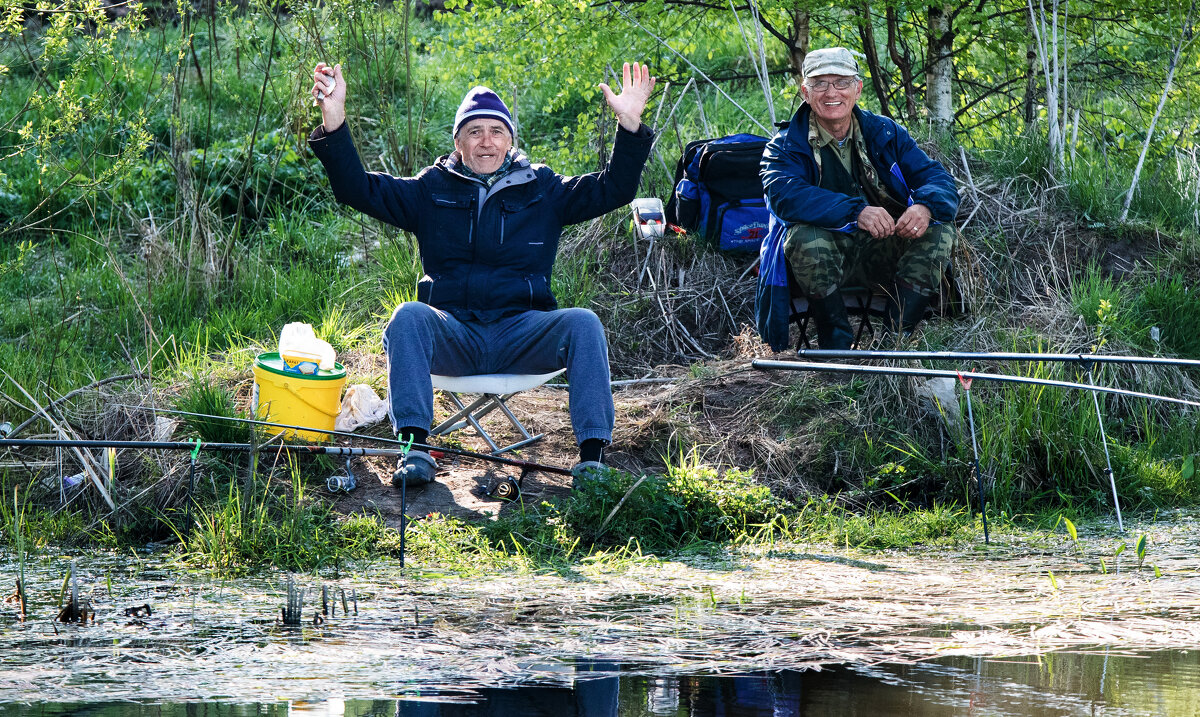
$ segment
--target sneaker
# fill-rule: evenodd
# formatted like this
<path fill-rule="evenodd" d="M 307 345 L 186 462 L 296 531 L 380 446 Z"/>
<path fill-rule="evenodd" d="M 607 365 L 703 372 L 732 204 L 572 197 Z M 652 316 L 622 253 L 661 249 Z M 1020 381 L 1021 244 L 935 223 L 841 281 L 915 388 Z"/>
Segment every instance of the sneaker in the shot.
<path fill-rule="evenodd" d="M 411 450 L 399 463 L 392 477 L 392 484 L 394 488 L 424 486 L 434 481 L 437 465 L 432 456 L 423 451 Z"/>
<path fill-rule="evenodd" d="M 572 476 L 572 490 L 578 490 L 583 480 L 593 480 L 602 476 L 608 467 L 598 461 L 583 461 L 574 465 L 571 470 Z"/>

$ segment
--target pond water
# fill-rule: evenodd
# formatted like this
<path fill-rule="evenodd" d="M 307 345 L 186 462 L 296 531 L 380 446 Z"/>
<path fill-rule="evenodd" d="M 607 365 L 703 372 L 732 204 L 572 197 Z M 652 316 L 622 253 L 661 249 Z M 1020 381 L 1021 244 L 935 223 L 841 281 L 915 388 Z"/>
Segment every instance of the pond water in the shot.
<path fill-rule="evenodd" d="M 863 554 L 827 548 L 738 552 L 685 560 L 629 560 L 613 567 L 579 562 L 563 573 L 437 574 L 380 562 L 319 576 L 268 572 L 228 580 L 189 570 L 165 555 L 35 553 L 24 561 L 29 609 L 23 619 L 15 602 L 0 602 L 0 716 L 121 715 L 168 717 L 267 715 L 438 717 L 518 715 L 583 717 L 817 715 L 1200 715 L 1200 558 L 1194 548 L 1199 521 L 1150 525 L 1146 566 L 1112 549 L 1128 536 L 1090 535 L 1075 541 L 1023 543 L 998 537 L 988 548 Z M 73 570 L 75 591 L 94 613 L 84 625 L 55 620 Z M 11 591 L 20 569 L 13 555 L 0 555 L 0 585 Z M 299 624 L 283 624 L 289 584 L 302 595 Z"/>
<path fill-rule="evenodd" d="M 366 717 L 774 717 L 874 715 L 957 715 L 1042 717 L 1080 715 L 1120 716 L 1147 715 L 1187 716 L 1200 714 L 1200 651 L 1121 653 L 1109 650 L 1093 654 L 1051 653 L 1028 659 L 953 658 L 906 665 L 840 666 L 829 669 L 722 676 L 659 676 L 625 673 L 617 666 L 595 663 L 573 666 L 545 666 L 567 678 L 566 684 L 493 688 L 425 690 L 386 699 L 330 699 L 305 701 L 150 703 L 51 703 L 0 705 L 3 714 L 18 717 L 55 717 L 62 715 L 157 717 L 249 717 L 253 716 Z"/>

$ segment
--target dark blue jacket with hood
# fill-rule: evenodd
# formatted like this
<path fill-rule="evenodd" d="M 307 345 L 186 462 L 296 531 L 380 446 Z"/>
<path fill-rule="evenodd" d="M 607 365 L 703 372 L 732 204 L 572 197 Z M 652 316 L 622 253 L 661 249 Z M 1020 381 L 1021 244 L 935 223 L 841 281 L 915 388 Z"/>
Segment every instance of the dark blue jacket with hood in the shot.
<path fill-rule="evenodd" d="M 461 172 L 455 154 L 444 156 L 412 178 L 402 178 L 364 170 L 345 123 L 329 134 L 320 125 L 310 136 L 309 145 L 324 165 L 337 201 L 416 235 L 425 276 L 418 281 L 417 299 L 466 320 L 490 320 L 527 310 L 551 310 L 558 306 L 549 285 L 562 227 L 596 218 L 632 201 L 654 136 L 644 124 L 635 134 L 619 128 L 611 158 L 603 171 L 572 177 L 562 176 L 517 154 L 512 171 L 489 188 L 484 183 Z"/>
<path fill-rule="evenodd" d="M 760 248 L 760 270 L 756 301 L 756 316 L 760 336 L 776 351 L 787 349 L 791 302 L 782 243 L 790 224 L 806 223 L 833 231 L 852 232 L 857 229 L 857 215 L 868 205 L 864 199 L 822 189 L 817 165 L 808 139 L 811 107 L 805 102 L 786 126 L 773 137 L 765 148 L 761 172 L 766 200 L 771 213 L 768 235 Z M 854 113 L 858 120 L 868 154 L 881 182 L 893 197 L 910 205 L 918 203 L 928 207 L 935 222 L 949 222 L 955 219 L 959 201 L 954 179 L 944 167 L 921 150 L 905 129 L 891 119 L 855 108 Z"/>

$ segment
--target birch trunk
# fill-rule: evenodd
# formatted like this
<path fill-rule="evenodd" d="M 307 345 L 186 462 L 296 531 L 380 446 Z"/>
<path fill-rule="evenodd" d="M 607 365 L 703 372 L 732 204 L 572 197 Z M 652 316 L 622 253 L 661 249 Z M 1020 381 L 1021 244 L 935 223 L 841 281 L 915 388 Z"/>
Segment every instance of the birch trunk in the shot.
<path fill-rule="evenodd" d="M 807 11 L 796 10 L 792 13 L 789 37 L 789 64 L 795 83 L 799 86 L 803 79 L 802 71 L 803 63 L 809 49 L 810 33 L 810 15 Z"/>
<path fill-rule="evenodd" d="M 1058 100 L 1060 88 L 1058 70 L 1057 37 L 1057 15 L 1058 1 L 1054 0 L 1052 8 L 1053 19 L 1051 29 L 1047 28 L 1045 8 L 1040 0 L 1036 14 L 1031 0 L 1027 0 L 1034 36 L 1037 58 L 1042 70 L 1046 84 L 1047 125 L 1048 131 L 1049 172 L 1053 177 L 1059 174 L 1059 158 L 1062 154 L 1061 147 L 1062 143 L 1060 114 Z"/>
<path fill-rule="evenodd" d="M 939 130 L 948 131 L 953 121 L 952 68 L 951 52 L 953 40 L 953 35 L 950 25 L 950 15 L 945 6 L 929 6 L 928 11 L 928 23 L 929 31 L 926 69 L 926 103 L 932 124 Z"/>
<path fill-rule="evenodd" d="M 1155 112 L 1151 120 L 1135 169 L 1129 190 L 1126 194 L 1119 220 L 1122 224 L 1126 221 L 1132 201 L 1155 129 L 1158 120 L 1161 114 L 1172 86 L 1173 78 L 1183 48 L 1192 41 L 1193 37 L 1192 23 L 1196 0 L 1192 1 L 1181 29 L 1181 36 L 1169 63 L 1166 81 Z"/>

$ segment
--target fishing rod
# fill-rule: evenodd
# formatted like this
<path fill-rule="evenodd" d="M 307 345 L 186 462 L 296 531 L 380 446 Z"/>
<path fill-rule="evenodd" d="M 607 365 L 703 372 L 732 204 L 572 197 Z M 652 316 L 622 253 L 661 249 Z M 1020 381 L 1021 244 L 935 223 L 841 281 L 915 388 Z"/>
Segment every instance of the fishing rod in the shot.
<path fill-rule="evenodd" d="M 1137 365 L 1161 365 L 1200 368 L 1200 360 L 1141 356 L 1130 356 L 1087 354 L 996 352 L 914 351 L 884 350 L 853 350 L 799 349 L 797 353 L 802 358 L 818 360 L 825 359 L 849 359 L 858 360 L 881 359 L 946 360 L 965 361 L 984 360 L 997 361 L 1065 362 L 1081 363 L 1086 365 L 1099 363 Z"/>
<path fill-rule="evenodd" d="M 985 541 L 985 545 L 990 543 L 986 510 L 986 498 L 983 475 L 980 468 L 978 443 L 977 443 L 970 389 L 974 380 L 959 376 L 959 382 L 963 387 L 966 397 L 973 454 L 973 464 L 977 487 L 977 493 Z"/>
<path fill-rule="evenodd" d="M 400 456 L 408 452 L 401 448 L 392 449 L 336 446 L 284 444 L 265 445 L 242 443 L 162 441 L 65 439 L 0 439 L 0 448 L 27 448 L 42 447 L 49 448 L 118 449 L 145 449 L 247 453 L 267 450 L 299 454 L 350 456 Z M 413 448 L 428 448 L 414 443 Z"/>
<path fill-rule="evenodd" d="M 150 412 L 197 417 L 215 421 L 227 421 L 260 426 L 303 431 L 338 437 L 373 441 L 384 444 L 409 448 L 489 461 L 522 469 L 528 471 L 535 470 L 563 475 L 572 475 L 569 469 L 528 461 L 449 447 L 442 447 L 418 443 L 411 443 L 390 438 L 340 431 L 320 429 L 311 427 L 243 418 L 220 416 L 175 410 L 118 404 L 122 407 Z M 369 454 L 355 454 L 350 455 L 393 455 L 393 453 Z"/>
<path fill-rule="evenodd" d="M 918 368 L 896 367 L 754 359 L 751 363 L 754 368 L 765 370 L 784 370 L 870 374 L 954 378 L 961 376 L 973 379 L 1066 388 L 1155 400 L 1200 408 L 1200 402 L 1160 395 L 1098 385 L 1038 378 L 975 372 L 964 372 Z"/>
<path fill-rule="evenodd" d="M 1058 387 L 1089 391 L 1093 397 L 1105 452 L 1107 464 L 1106 472 L 1109 479 L 1119 530 L 1124 531 L 1117 490 L 1098 400 L 1098 393 L 1108 393 L 1175 403 L 1200 408 L 1200 402 L 1096 385 L 1088 373 L 1089 384 L 1008 375 L 897 367 L 890 367 L 766 360 L 757 359 L 752 361 L 752 366 L 761 369 L 772 369 L 859 373 L 864 374 L 956 378 L 967 388 L 968 406 L 970 411 L 969 382 L 974 379 Z M 857 352 L 826 351 L 825 354 L 853 354 Z M 908 353 L 904 352 L 885 352 L 890 353 Z M 982 479 L 977 472 L 977 479 Z"/>

